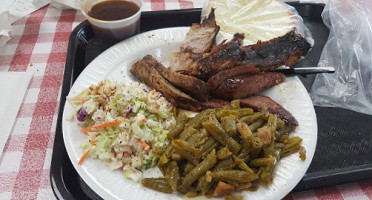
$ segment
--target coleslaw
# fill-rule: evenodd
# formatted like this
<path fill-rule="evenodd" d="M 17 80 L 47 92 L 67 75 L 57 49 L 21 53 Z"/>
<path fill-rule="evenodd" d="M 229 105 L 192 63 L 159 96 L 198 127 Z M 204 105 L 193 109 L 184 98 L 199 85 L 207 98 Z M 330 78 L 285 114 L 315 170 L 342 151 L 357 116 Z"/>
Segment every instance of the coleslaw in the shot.
<path fill-rule="evenodd" d="M 174 108 L 160 93 L 150 89 L 145 85 L 139 82 L 125 83 L 119 83 L 108 80 L 104 80 L 97 85 L 93 85 L 86 89 L 76 96 L 68 97 L 68 102 L 73 106 L 73 112 L 71 119 L 79 124 L 82 128 L 79 134 L 87 134 L 87 140 L 80 145 L 83 155 L 78 164 L 82 164 L 83 160 L 87 157 L 101 160 L 105 163 L 112 169 L 122 169 L 125 177 L 137 181 L 141 179 L 143 171 L 155 166 L 158 158 L 152 154 L 152 150 L 157 147 L 160 147 L 168 143 L 167 134 L 170 127 L 176 122 L 173 113 Z"/>

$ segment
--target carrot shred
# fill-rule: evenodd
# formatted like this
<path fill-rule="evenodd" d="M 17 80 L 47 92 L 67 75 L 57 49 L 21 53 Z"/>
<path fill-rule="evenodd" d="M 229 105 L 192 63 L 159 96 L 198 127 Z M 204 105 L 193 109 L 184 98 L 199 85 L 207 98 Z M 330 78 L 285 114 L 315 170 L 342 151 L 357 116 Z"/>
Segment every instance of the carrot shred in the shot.
<path fill-rule="evenodd" d="M 100 129 L 111 126 L 115 126 L 121 124 L 122 121 L 120 120 L 115 120 L 117 121 L 108 122 L 94 126 L 84 128 L 79 131 L 83 133 L 85 132 L 88 132 Z"/>
<path fill-rule="evenodd" d="M 78 94 L 78 99 L 82 102 L 80 103 L 85 103 L 85 99 L 83 98 L 79 95 Z"/>
<path fill-rule="evenodd" d="M 145 122 L 147 121 L 146 118 L 144 118 L 140 121 Z"/>
<path fill-rule="evenodd" d="M 88 154 L 90 152 L 91 148 L 85 153 L 84 154 L 81 158 L 78 163 L 78 165 L 81 165 L 84 160 Z"/>
<path fill-rule="evenodd" d="M 139 139 L 137 139 L 146 150 L 149 150 L 150 148 L 150 146 L 146 143 Z"/>
<path fill-rule="evenodd" d="M 126 164 L 124 162 L 120 169 L 123 170 L 123 168 L 124 168 Z"/>
<path fill-rule="evenodd" d="M 156 91 L 155 93 L 155 90 L 152 90 L 151 93 L 153 95 L 155 95 Z"/>
<path fill-rule="evenodd" d="M 91 146 L 86 153 L 85 152 L 79 161 L 78 164 L 79 165 L 83 164 L 82 163 L 85 159 L 89 153 L 91 149 L 95 144 L 94 143 L 97 137 L 96 134 L 93 139 L 89 141 L 91 145 Z"/>

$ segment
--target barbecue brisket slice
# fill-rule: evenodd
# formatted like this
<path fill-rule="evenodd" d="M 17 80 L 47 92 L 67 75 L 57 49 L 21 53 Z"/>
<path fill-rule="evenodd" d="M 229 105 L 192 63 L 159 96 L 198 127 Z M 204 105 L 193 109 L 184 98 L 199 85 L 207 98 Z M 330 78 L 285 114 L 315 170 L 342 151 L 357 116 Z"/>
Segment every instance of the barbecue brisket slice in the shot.
<path fill-rule="evenodd" d="M 259 73 L 261 74 L 249 75 L 241 75 L 229 78 L 222 82 L 218 88 L 210 91 L 213 98 L 227 100 L 231 100 L 244 98 L 252 96 L 273 86 L 285 81 L 285 75 L 281 73 Z"/>
<path fill-rule="evenodd" d="M 200 101 L 207 101 L 209 96 L 209 92 L 208 85 L 203 81 L 195 77 L 186 75 L 176 72 L 172 71 L 168 68 L 165 67 L 154 59 L 151 61 L 153 65 L 158 72 L 168 81 L 175 86 L 179 88 L 183 91 L 189 94 L 193 97 Z"/>
<path fill-rule="evenodd" d="M 130 70 L 130 71 L 138 80 L 143 82 L 162 94 L 162 95 L 176 107 L 194 111 L 199 111 L 201 108 L 197 100 L 189 96 L 175 87 L 166 80 L 156 69 L 155 65 L 162 65 L 158 61 L 151 56 L 147 55 L 140 60 L 135 63 Z"/>

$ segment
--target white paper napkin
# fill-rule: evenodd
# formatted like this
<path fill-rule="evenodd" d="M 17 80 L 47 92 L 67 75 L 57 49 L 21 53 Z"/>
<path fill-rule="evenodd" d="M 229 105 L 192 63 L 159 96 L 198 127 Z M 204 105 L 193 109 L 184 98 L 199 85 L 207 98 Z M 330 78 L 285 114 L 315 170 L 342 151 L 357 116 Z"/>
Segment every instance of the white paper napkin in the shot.
<path fill-rule="evenodd" d="M 31 79 L 34 73 L 28 72 L 0 72 L 0 155 L 2 154 L 6 141 L 10 134 L 20 106 L 23 101 L 25 94 Z"/>
<path fill-rule="evenodd" d="M 9 35 L 12 29 L 9 16 L 9 12 L 7 11 L 2 11 L 4 12 L 0 12 L 0 47 L 4 46 L 10 38 L 10 35 Z"/>
<path fill-rule="evenodd" d="M 10 22 L 12 23 L 26 16 L 44 6 L 50 3 L 51 0 L 1 0 L 0 7 L 0 12 L 7 11 L 9 11 L 10 15 Z"/>

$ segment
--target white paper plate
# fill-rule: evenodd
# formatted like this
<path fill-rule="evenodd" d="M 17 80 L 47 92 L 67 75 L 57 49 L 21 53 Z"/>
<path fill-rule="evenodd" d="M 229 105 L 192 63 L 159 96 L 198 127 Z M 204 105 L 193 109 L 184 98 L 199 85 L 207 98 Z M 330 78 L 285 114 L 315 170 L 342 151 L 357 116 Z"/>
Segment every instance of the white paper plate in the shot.
<path fill-rule="evenodd" d="M 239 194 L 251 200 L 258 199 L 280 199 L 290 192 L 301 179 L 308 168 L 313 157 L 316 145 L 317 137 L 317 124 L 316 117 L 312 103 L 308 94 L 301 82 L 297 77 L 290 77 L 283 83 L 263 92 L 263 94 L 269 96 L 290 111 L 299 122 L 299 126 L 293 134 L 302 137 L 303 141 L 302 145 L 306 148 L 306 153 L 307 157 L 305 161 L 301 161 L 298 153 L 292 155 L 282 159 L 274 170 L 274 182 L 267 188 L 261 187 L 255 192 L 243 192 Z M 87 66 L 85 70 L 81 73 L 70 91 L 69 96 L 74 95 L 93 84 L 97 84 L 101 80 L 108 79 L 126 82 L 131 82 L 137 80 L 130 74 L 129 70 L 132 64 L 148 54 L 153 56 L 167 67 L 171 53 L 179 50 L 179 46 L 189 28 L 183 27 L 181 28 L 171 28 L 155 30 L 141 34 L 126 40 L 110 48 L 101 54 Z M 124 178 L 123 173 L 118 170 L 112 171 L 99 160 L 86 159 L 82 165 L 76 165 L 82 155 L 82 150 L 78 147 L 85 139 L 85 135 L 80 133 L 78 126 L 67 119 L 71 114 L 72 108 L 67 102 L 64 108 L 64 112 L 62 124 L 64 140 L 67 152 L 76 170 L 86 183 L 90 186 L 92 190 L 105 199 L 149 199 L 153 200 L 160 199 L 185 199 L 186 197 L 175 192 L 172 194 L 164 194 L 144 187 L 140 184 Z M 148 172 L 145 176 L 161 176 L 160 172 L 155 169 Z M 197 199 L 205 198 L 198 197 Z"/>

